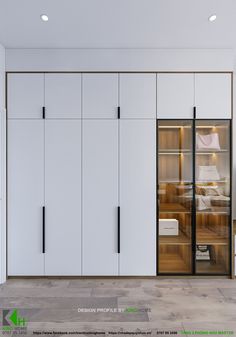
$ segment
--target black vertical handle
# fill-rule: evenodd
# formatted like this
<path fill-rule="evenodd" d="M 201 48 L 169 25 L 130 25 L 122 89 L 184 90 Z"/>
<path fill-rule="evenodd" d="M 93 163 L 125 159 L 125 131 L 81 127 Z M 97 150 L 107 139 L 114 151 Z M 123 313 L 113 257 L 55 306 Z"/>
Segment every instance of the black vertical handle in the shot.
<path fill-rule="evenodd" d="M 196 119 L 196 106 L 194 106 L 193 109 L 193 119 Z"/>
<path fill-rule="evenodd" d="M 42 252 L 44 255 L 45 251 L 45 206 L 43 206 L 42 209 Z"/>
<path fill-rule="evenodd" d="M 42 110 L 42 118 L 45 119 L 45 107 L 43 105 Z"/>
<path fill-rule="evenodd" d="M 117 241 L 118 255 L 120 252 L 120 206 L 118 206 L 117 211 L 117 216 L 118 224 L 117 222 L 118 228 L 118 234 L 117 239 L 119 240 Z"/>
<path fill-rule="evenodd" d="M 119 120 L 120 118 L 120 107 L 118 105 L 117 112 L 117 116 Z"/>

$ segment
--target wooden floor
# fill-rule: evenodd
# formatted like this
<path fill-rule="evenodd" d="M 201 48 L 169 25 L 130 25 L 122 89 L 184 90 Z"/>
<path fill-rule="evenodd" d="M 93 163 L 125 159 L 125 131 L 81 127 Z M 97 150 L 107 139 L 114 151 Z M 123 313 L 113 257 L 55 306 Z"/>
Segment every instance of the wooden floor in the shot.
<path fill-rule="evenodd" d="M 117 336 L 126 336 L 120 331 L 139 332 L 152 332 L 152 336 L 157 336 L 156 331 L 177 331 L 180 335 L 182 330 L 191 331 L 197 330 L 218 331 L 226 330 L 234 332 L 231 336 L 236 336 L 236 280 L 224 279 L 192 279 L 188 278 L 178 279 L 134 279 L 36 279 L 32 280 L 24 279 L 9 279 L 5 285 L 0 286 L 0 309 L 18 308 L 21 315 L 28 319 L 27 336 L 33 336 L 33 332 L 56 332 L 52 336 L 66 336 L 70 332 L 86 332 L 78 336 L 95 336 L 91 332 L 119 332 Z M 107 308 L 109 312 L 80 312 L 86 309 L 96 309 Z M 124 312 L 110 312 L 115 308 L 121 311 L 131 307 L 135 308 L 135 312 L 129 309 Z"/>

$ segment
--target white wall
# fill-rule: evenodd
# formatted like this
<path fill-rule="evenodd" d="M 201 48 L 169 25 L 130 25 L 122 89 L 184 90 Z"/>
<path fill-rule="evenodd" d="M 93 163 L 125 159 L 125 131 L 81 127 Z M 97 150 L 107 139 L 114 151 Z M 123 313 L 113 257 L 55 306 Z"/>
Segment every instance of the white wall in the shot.
<path fill-rule="evenodd" d="M 9 71 L 232 71 L 234 66 L 234 55 L 233 50 L 229 49 L 6 49 L 6 70 Z"/>
<path fill-rule="evenodd" d="M 6 220 L 5 213 L 6 215 L 5 206 L 6 202 L 5 201 L 5 188 L 6 184 L 5 163 L 6 163 L 5 158 L 6 150 L 5 152 L 6 141 L 5 143 L 6 132 L 5 134 L 6 126 L 5 99 L 5 51 L 4 47 L 0 44 L 0 177 L 0 214 L 1 212 L 0 219 L 0 283 L 5 282 L 6 278 Z"/>

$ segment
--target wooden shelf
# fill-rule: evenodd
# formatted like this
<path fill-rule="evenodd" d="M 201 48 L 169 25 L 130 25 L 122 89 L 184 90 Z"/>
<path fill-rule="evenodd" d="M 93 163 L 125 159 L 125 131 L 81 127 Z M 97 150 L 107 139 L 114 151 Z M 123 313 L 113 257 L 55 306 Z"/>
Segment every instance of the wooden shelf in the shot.
<path fill-rule="evenodd" d="M 205 227 L 204 229 L 199 229 L 197 228 L 196 240 L 198 245 L 208 245 L 206 244 L 213 245 L 227 245 L 229 244 L 228 239 L 229 238 L 223 237 L 219 235 L 213 231 Z"/>
<path fill-rule="evenodd" d="M 191 271 L 190 266 L 187 265 L 181 258 L 178 254 L 164 253 L 166 254 L 160 254 L 159 259 L 159 271 L 162 273 L 190 273 Z"/>
<path fill-rule="evenodd" d="M 199 154 L 202 155 L 209 154 L 209 155 L 221 153 L 226 153 L 230 151 L 226 149 L 217 150 L 213 150 L 209 149 L 210 150 L 196 150 L 196 154 L 199 155 Z"/>
<path fill-rule="evenodd" d="M 175 236 L 159 236 L 159 244 L 168 245 L 190 245 L 192 244 L 191 239 L 186 235 L 183 232 L 179 231 L 179 235 Z"/>
<path fill-rule="evenodd" d="M 202 210 L 203 211 L 199 210 L 196 210 L 196 213 L 199 214 L 217 214 L 228 215 L 230 214 L 230 210 L 229 207 L 211 207 L 210 209 Z"/>
<path fill-rule="evenodd" d="M 166 184 L 170 183 L 175 184 L 182 184 L 184 187 L 184 184 L 192 184 L 192 181 L 188 180 L 182 181 L 184 180 L 175 179 L 177 180 L 173 179 L 169 179 L 171 180 L 166 179 L 164 180 L 159 180 L 159 184 Z"/>
<path fill-rule="evenodd" d="M 196 184 L 204 184 L 219 183 L 217 184 L 222 183 L 220 184 L 224 183 L 228 183 L 227 182 L 226 180 L 201 180 L 203 181 L 199 180 L 196 180 Z"/>
<path fill-rule="evenodd" d="M 189 149 L 159 149 L 158 154 L 168 154 L 166 155 L 172 154 L 176 155 L 185 154 L 190 154 L 193 152 Z"/>
<path fill-rule="evenodd" d="M 190 210 L 186 209 L 183 205 L 176 203 L 161 203 L 160 206 L 159 213 L 191 213 Z"/>

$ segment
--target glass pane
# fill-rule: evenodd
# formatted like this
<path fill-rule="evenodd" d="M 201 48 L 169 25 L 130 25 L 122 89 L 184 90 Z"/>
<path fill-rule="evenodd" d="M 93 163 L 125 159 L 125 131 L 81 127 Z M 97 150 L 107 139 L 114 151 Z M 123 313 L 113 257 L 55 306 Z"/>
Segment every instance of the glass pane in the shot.
<path fill-rule="evenodd" d="M 192 121 L 170 120 L 158 121 L 158 182 L 159 184 L 157 193 L 158 193 L 159 212 L 158 217 L 158 236 L 159 250 L 158 257 L 159 273 L 191 273 L 192 269 L 191 263 L 192 255 L 192 230 L 191 213 L 193 193 L 192 184 Z"/>
<path fill-rule="evenodd" d="M 197 273 L 216 274 L 225 274 L 229 272 L 229 243 L 230 209 L 230 122 L 217 120 L 213 121 L 201 120 L 203 121 L 196 121 L 196 212 L 196 269 Z"/>

